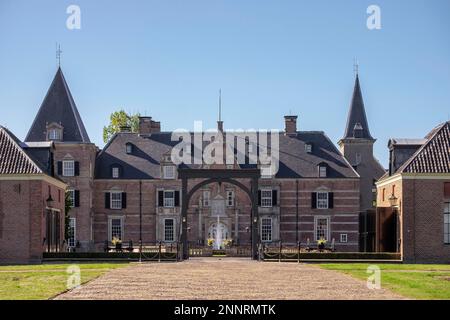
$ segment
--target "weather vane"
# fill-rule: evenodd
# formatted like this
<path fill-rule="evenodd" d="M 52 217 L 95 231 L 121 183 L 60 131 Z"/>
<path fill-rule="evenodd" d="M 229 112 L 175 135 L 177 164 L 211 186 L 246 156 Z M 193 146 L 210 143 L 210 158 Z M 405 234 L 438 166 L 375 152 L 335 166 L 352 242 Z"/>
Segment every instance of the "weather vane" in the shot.
<path fill-rule="evenodd" d="M 355 76 L 357 76 L 359 71 L 359 66 L 356 56 L 354 59 L 354 72 Z"/>
<path fill-rule="evenodd" d="M 57 43 L 56 46 L 56 57 L 58 65 L 58 67 L 60 67 L 61 61 L 61 54 L 62 52 L 60 48 L 60 44 Z"/>

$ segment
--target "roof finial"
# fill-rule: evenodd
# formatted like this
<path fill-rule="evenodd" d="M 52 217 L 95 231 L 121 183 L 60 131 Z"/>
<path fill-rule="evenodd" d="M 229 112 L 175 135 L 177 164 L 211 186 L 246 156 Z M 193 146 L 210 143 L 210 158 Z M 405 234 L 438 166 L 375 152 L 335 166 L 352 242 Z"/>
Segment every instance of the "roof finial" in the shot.
<path fill-rule="evenodd" d="M 355 77 L 358 76 L 359 68 L 359 66 L 357 58 L 355 56 L 354 61 L 354 66 L 353 66 Z"/>
<path fill-rule="evenodd" d="M 219 106 L 218 115 L 218 121 L 221 121 L 221 89 L 219 89 L 219 103 L 218 108 Z"/>
<path fill-rule="evenodd" d="M 62 52 L 60 48 L 60 44 L 58 43 L 56 43 L 56 57 L 58 65 L 58 69 L 60 67 L 61 63 L 61 54 Z"/>

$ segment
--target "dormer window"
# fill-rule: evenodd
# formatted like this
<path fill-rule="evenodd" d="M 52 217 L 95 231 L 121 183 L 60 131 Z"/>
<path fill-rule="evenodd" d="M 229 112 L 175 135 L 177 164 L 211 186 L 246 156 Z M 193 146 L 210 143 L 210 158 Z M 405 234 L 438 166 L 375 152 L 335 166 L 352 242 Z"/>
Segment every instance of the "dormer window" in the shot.
<path fill-rule="evenodd" d="M 52 123 L 48 125 L 47 124 L 46 130 L 47 128 L 47 140 L 52 141 L 58 140 L 62 140 L 62 136 L 63 128 L 60 124 L 56 123 Z"/>
<path fill-rule="evenodd" d="M 320 179 L 321 178 L 326 178 L 327 176 L 327 166 L 325 164 L 320 164 L 318 167 L 318 171 Z"/>
<path fill-rule="evenodd" d="M 48 140 L 59 140 L 61 139 L 60 135 L 60 131 L 57 129 L 50 129 L 48 133 Z"/>
<path fill-rule="evenodd" d="M 112 178 L 119 178 L 120 171 L 119 167 L 112 167 Z"/>
<path fill-rule="evenodd" d="M 305 145 L 305 152 L 308 153 L 312 153 L 312 144 L 308 143 L 306 144 Z"/>
<path fill-rule="evenodd" d="M 167 166 L 163 166 L 163 179 L 175 179 L 175 166 L 171 165 L 165 165 Z"/>
<path fill-rule="evenodd" d="M 130 143 L 126 143 L 126 153 L 128 154 L 132 154 L 133 150 L 133 145 Z"/>

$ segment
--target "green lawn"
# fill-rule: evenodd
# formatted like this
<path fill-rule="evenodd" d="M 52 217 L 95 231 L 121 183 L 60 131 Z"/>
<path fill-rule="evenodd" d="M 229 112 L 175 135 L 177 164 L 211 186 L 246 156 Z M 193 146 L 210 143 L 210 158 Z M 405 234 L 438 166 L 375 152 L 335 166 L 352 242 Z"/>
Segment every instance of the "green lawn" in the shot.
<path fill-rule="evenodd" d="M 405 264 L 375 264 L 381 269 L 381 286 L 406 297 L 417 299 L 450 299 L 450 265 Z M 370 264 L 359 263 L 355 264 L 329 264 L 319 264 L 321 268 L 343 272 L 360 279 L 366 280 L 369 274 L 365 272 Z"/>
<path fill-rule="evenodd" d="M 48 299 L 66 290 L 67 279 L 71 275 L 66 272 L 67 267 L 75 264 L 44 264 L 40 265 L 3 266 L 0 266 L 0 300 L 13 300 Z M 127 264 L 122 264 L 98 263 L 94 264 L 84 263 L 76 263 L 75 265 L 79 266 L 81 271 L 81 284 L 93 279 L 112 269 L 124 266 Z"/>

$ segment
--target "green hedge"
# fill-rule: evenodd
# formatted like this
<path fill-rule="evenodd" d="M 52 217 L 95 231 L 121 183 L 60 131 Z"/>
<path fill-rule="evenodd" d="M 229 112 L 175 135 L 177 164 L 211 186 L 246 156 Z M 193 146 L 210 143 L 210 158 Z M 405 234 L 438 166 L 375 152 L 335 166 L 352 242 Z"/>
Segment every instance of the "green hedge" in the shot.
<path fill-rule="evenodd" d="M 332 259 L 347 260 L 400 260 L 402 256 L 398 253 L 381 253 L 373 252 L 369 253 L 357 252 L 314 252 L 309 253 L 301 252 L 299 258 L 302 260 L 316 260 L 327 259 L 334 260 Z M 298 259 L 297 253 L 288 253 L 290 254 L 283 253 L 281 259 L 283 260 L 294 259 Z M 265 253 L 264 256 L 265 259 L 279 259 L 279 253 L 275 252 L 270 252 L 269 254 Z"/>

